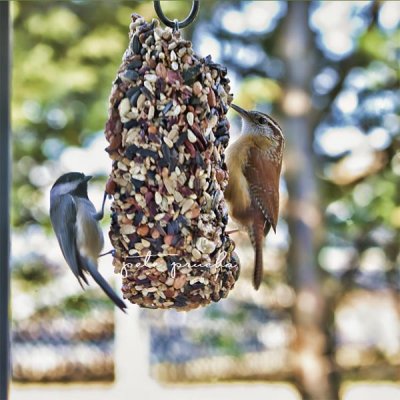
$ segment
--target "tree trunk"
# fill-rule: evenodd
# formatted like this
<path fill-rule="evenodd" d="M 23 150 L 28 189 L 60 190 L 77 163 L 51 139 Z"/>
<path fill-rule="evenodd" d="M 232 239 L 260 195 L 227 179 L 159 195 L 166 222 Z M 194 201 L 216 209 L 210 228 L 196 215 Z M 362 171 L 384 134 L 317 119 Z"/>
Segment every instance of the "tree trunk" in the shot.
<path fill-rule="evenodd" d="M 337 381 L 332 377 L 335 377 L 333 363 L 327 355 L 333 342 L 329 337 L 332 330 L 333 315 L 324 298 L 316 258 L 322 228 L 314 161 L 312 146 L 313 134 L 313 113 L 310 93 L 316 70 L 315 62 L 317 58 L 313 37 L 308 25 L 309 3 L 304 1 L 288 2 L 288 11 L 281 36 L 280 49 L 282 58 L 285 62 L 285 95 L 282 102 L 283 111 L 288 116 L 284 128 L 287 140 L 287 148 L 285 154 L 286 175 L 289 194 L 288 221 L 291 238 L 291 247 L 289 257 L 289 273 L 291 282 L 296 292 L 296 303 L 292 313 L 296 330 L 296 339 L 293 345 L 293 362 L 296 382 L 304 400 L 334 400 L 339 398 Z"/>

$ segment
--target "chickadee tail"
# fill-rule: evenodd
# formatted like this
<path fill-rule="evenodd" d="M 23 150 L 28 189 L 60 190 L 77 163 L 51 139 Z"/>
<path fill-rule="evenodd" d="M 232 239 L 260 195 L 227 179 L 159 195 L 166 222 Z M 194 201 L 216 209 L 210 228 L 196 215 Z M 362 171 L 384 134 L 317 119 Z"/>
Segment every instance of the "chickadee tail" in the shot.
<path fill-rule="evenodd" d="M 85 257 L 82 257 L 83 264 L 87 270 L 91 275 L 96 282 L 114 303 L 118 307 L 125 313 L 126 305 L 124 302 L 115 292 L 108 283 L 102 276 L 98 271 L 97 266 L 90 260 Z"/>
<path fill-rule="evenodd" d="M 256 290 L 258 290 L 261 284 L 262 279 L 263 275 L 263 252 L 264 230 L 264 225 L 261 221 L 257 221 L 251 229 L 250 227 L 249 235 L 255 251 L 255 257 L 253 279 L 253 285 Z"/>

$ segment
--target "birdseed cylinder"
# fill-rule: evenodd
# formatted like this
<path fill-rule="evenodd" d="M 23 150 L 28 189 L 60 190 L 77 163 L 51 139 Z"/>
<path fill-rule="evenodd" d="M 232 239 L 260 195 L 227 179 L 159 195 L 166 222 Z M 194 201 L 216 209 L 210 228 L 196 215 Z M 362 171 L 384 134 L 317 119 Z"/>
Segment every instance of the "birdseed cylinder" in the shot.
<path fill-rule="evenodd" d="M 115 251 L 113 262 L 116 273 L 122 273 L 124 298 L 145 308 L 173 308 L 188 310 L 225 298 L 239 276 L 239 263 L 234 251 L 234 244 L 226 232 L 228 216 L 223 193 L 227 185 L 228 176 L 223 154 L 229 140 L 229 123 L 225 116 L 232 98 L 226 68 L 213 62 L 210 57 L 200 58 L 194 52 L 190 41 L 183 40 L 178 32 L 160 28 L 158 19 L 148 23 L 137 14 L 133 14 L 130 26 L 129 46 L 125 53 L 111 92 L 109 107 L 109 118 L 106 124 L 105 134 L 109 144 L 106 150 L 112 159 L 112 171 L 105 190 L 113 197 L 110 239 Z"/>

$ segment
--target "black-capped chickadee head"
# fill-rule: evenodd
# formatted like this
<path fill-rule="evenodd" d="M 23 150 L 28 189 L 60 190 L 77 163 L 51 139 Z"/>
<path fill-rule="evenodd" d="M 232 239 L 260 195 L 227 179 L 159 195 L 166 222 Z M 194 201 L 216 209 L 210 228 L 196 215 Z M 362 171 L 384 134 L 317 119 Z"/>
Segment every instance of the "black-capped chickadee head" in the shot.
<path fill-rule="evenodd" d="M 75 195 L 81 197 L 87 197 L 87 184 L 90 179 L 92 179 L 92 176 L 88 175 L 87 176 L 82 173 L 78 172 L 71 172 L 63 175 L 58 178 L 52 187 L 51 191 L 55 196 L 59 195 L 70 194 Z"/>

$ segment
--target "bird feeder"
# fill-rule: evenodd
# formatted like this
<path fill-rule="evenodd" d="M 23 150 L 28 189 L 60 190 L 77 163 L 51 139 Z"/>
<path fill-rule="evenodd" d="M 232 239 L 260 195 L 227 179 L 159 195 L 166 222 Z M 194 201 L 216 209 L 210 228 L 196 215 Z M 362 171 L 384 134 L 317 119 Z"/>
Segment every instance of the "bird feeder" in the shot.
<path fill-rule="evenodd" d="M 146 308 L 173 308 L 189 310 L 226 297 L 238 278 L 240 268 L 233 243 L 226 231 L 228 216 L 223 193 L 229 180 L 223 154 L 229 140 L 229 125 L 226 114 L 232 98 L 226 68 L 212 61 L 211 57 L 202 58 L 194 53 L 191 42 L 182 39 L 179 30 L 181 23 L 169 21 L 172 27 L 161 28 L 157 19 L 149 23 L 136 13 L 131 15 L 129 43 L 111 91 L 109 114 L 105 132 L 109 145 L 106 150 L 112 160 L 112 169 L 106 190 L 113 197 L 110 239 L 115 250 L 113 262 L 116 273 L 122 274 L 124 297 L 133 303 Z"/>

